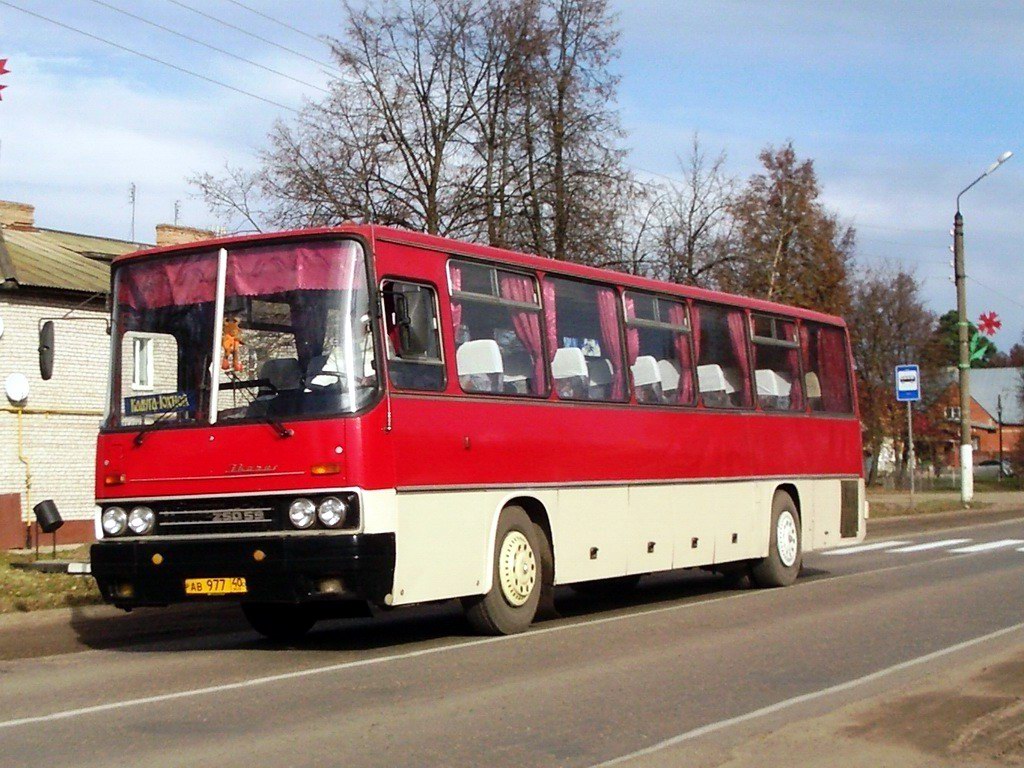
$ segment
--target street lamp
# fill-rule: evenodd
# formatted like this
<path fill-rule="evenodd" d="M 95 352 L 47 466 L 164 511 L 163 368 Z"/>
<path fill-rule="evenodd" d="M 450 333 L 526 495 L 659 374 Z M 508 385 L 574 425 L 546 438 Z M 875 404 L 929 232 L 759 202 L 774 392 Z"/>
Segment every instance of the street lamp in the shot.
<path fill-rule="evenodd" d="M 957 196 L 954 223 L 954 262 L 958 317 L 959 375 L 961 443 L 960 450 L 961 476 L 961 501 L 964 507 L 969 506 L 973 496 L 973 447 L 971 439 L 970 416 L 969 372 L 970 366 L 964 259 L 963 238 L 963 218 L 960 211 L 960 200 L 961 196 L 1013 156 L 1012 151 L 1005 151 L 982 174 L 963 189 Z"/>

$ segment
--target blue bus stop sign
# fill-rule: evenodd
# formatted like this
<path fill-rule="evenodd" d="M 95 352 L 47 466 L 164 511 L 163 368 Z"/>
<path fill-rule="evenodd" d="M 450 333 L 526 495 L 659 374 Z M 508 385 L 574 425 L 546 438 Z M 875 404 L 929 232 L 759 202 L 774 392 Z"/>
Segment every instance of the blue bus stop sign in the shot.
<path fill-rule="evenodd" d="M 921 399 L 920 376 L 919 365 L 908 364 L 896 366 L 895 371 L 896 397 L 897 401 L 904 402 L 918 401 Z"/>

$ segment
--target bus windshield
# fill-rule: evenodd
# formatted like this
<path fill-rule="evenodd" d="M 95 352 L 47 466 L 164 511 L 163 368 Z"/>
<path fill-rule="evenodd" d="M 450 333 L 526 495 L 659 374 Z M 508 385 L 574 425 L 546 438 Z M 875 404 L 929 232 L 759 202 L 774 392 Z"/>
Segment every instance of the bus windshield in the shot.
<path fill-rule="evenodd" d="M 353 412 L 366 406 L 377 392 L 365 257 L 362 247 L 354 240 L 318 240 L 228 249 L 224 258 L 219 250 L 129 263 L 117 269 L 114 288 L 113 355 L 109 427 L 129 427 L 150 424 L 187 424 L 289 419 Z"/>

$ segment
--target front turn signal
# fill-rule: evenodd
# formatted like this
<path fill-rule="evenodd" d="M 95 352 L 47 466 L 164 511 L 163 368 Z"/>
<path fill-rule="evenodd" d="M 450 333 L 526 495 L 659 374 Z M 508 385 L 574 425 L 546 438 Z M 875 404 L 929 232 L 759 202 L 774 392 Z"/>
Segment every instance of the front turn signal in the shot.
<path fill-rule="evenodd" d="M 323 463 L 319 464 L 316 464 L 311 467 L 311 473 L 315 476 L 330 475 L 339 474 L 341 471 L 341 466 L 336 463 Z"/>

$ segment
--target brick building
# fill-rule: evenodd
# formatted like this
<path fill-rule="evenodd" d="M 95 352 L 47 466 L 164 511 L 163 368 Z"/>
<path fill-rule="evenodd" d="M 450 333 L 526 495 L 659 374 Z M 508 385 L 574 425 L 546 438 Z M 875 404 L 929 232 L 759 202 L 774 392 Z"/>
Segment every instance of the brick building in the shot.
<path fill-rule="evenodd" d="M 36 227 L 32 205 L 0 201 L 0 389 L 12 374 L 21 374 L 29 380 L 29 397 L 17 404 L 0 391 L 0 549 L 26 544 L 26 522 L 31 520 L 31 506 L 44 498 L 53 498 L 67 522 L 58 534 L 58 541 L 89 541 L 93 536 L 95 438 L 105 410 L 110 342 L 106 327 L 111 258 L 138 249 L 144 244 Z M 48 381 L 41 380 L 38 363 L 38 326 L 45 319 L 56 319 L 54 376 Z M 157 243 L 164 244 L 198 239 L 210 234 L 204 231 L 160 225 Z"/>
<path fill-rule="evenodd" d="M 971 408 L 970 421 L 975 463 L 999 458 L 1000 436 L 1005 458 L 1010 458 L 1017 452 L 1024 437 L 1024 408 L 1021 398 L 1023 380 L 1021 367 L 971 369 L 970 376 Z M 948 467 L 959 466 L 959 387 L 954 382 L 946 392 L 941 402 L 945 436 L 942 453 L 943 464 Z"/>

